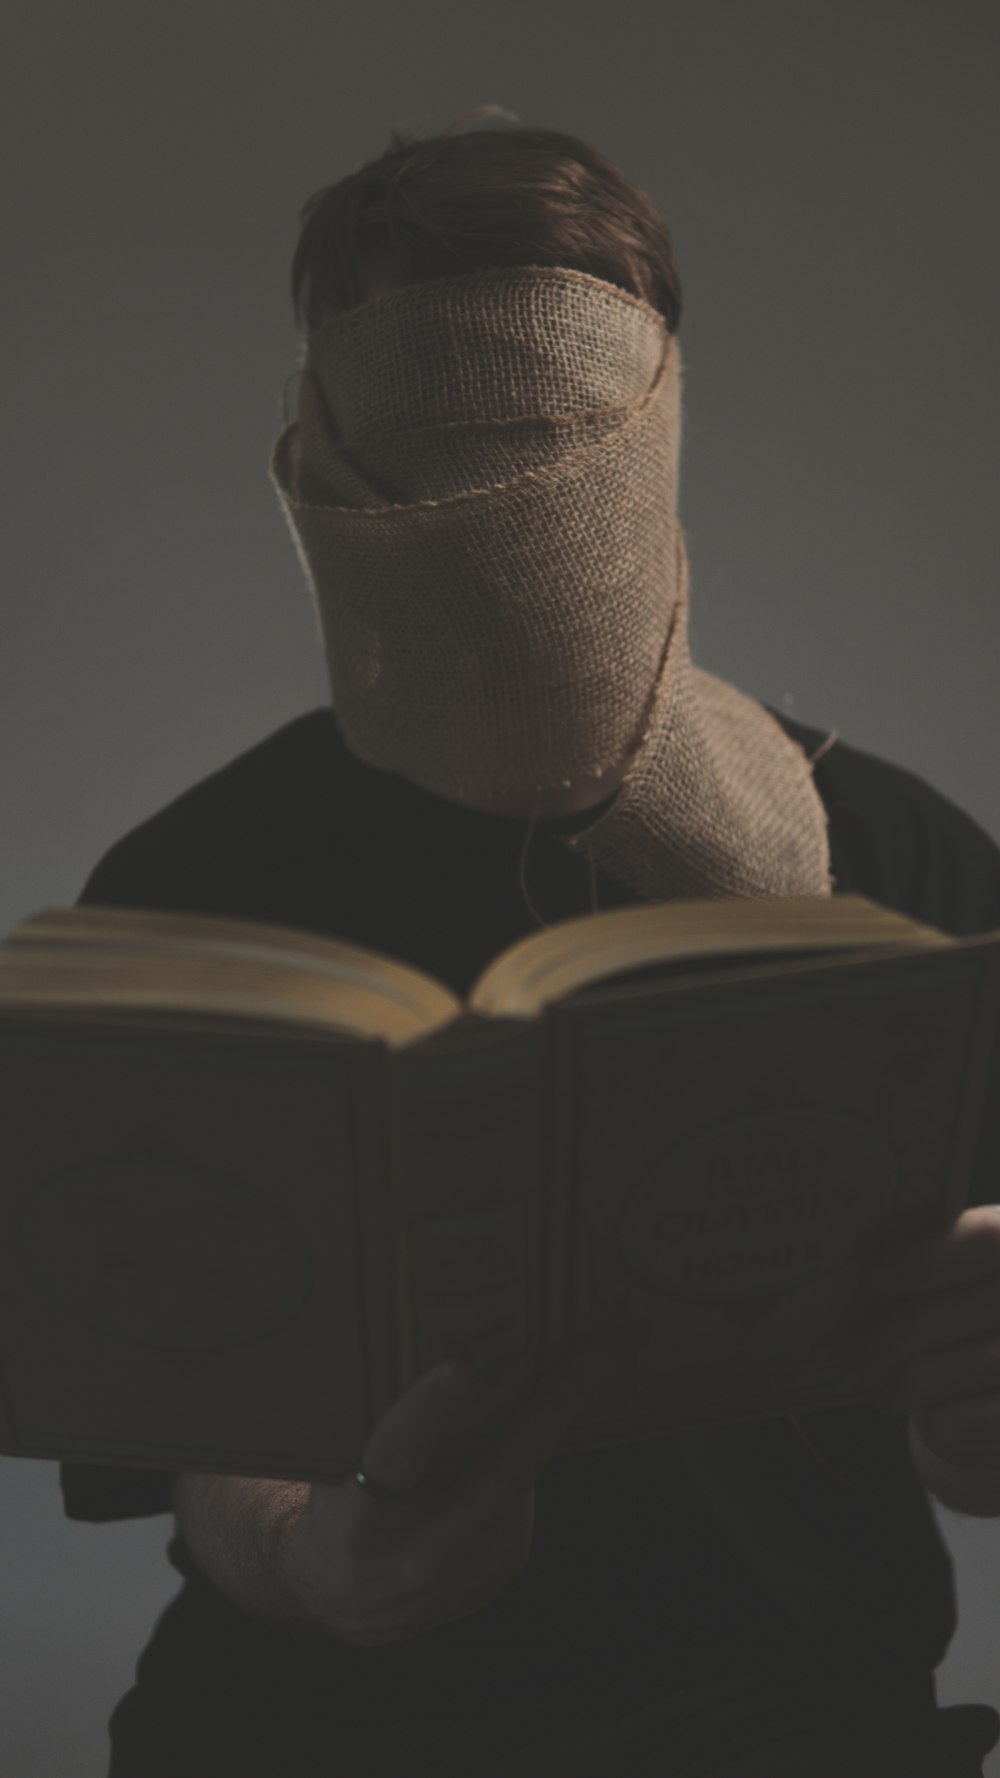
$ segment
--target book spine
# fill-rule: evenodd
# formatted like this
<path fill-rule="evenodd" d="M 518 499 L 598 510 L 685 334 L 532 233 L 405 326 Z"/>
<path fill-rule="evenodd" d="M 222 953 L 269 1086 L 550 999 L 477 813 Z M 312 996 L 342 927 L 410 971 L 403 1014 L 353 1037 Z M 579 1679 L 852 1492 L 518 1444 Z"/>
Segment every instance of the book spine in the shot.
<path fill-rule="evenodd" d="M 461 1358 L 473 1366 L 480 1381 L 475 1403 L 448 1446 L 459 1467 L 520 1398 L 536 1376 L 540 1349 L 541 1295 L 546 1282 L 541 1267 L 539 1149 L 540 1040 L 537 1022 L 486 1022 L 431 1051 L 403 1050 L 396 1057 L 399 1123 L 397 1130 L 404 1274 L 398 1279 L 397 1302 L 407 1385 L 438 1363 Z"/>
<path fill-rule="evenodd" d="M 539 1135 L 541 1198 L 541 1277 L 546 1281 L 542 1301 L 539 1376 L 565 1353 L 574 1323 L 573 1287 L 578 1261 L 571 1155 L 572 1144 L 566 1139 L 572 1120 L 570 1085 L 573 1064 L 570 1051 L 575 1026 L 562 1017 L 557 1003 L 546 1008 L 541 1019 L 540 1106 Z"/>
<path fill-rule="evenodd" d="M 359 1069 L 355 1132 L 357 1151 L 362 1160 L 355 1173 L 359 1195 L 356 1210 L 362 1245 L 363 1289 L 362 1309 L 363 1323 L 358 1348 L 365 1362 L 365 1393 L 368 1433 L 402 1392 L 409 1368 L 406 1340 L 407 1316 L 398 1079 L 395 1054 L 384 1044 L 375 1044 L 367 1053 L 368 1066 Z"/>

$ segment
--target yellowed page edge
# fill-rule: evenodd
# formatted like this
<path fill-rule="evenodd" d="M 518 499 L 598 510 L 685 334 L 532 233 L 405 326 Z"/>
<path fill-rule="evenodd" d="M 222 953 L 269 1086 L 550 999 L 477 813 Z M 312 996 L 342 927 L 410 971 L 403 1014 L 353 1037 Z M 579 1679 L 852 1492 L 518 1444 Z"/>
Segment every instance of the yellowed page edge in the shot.
<path fill-rule="evenodd" d="M 452 992 L 424 972 L 367 948 L 311 935 L 281 926 L 209 916 L 166 913 L 156 910 L 61 906 L 54 903 L 17 925 L 0 946 L 0 962 L 10 955 L 74 947 L 80 956 L 82 946 L 127 954 L 138 960 L 162 952 L 171 957 L 204 958 L 208 950 L 214 960 L 291 970 L 379 994 L 420 1019 L 422 1035 L 462 1015 L 463 1004 Z"/>
<path fill-rule="evenodd" d="M 650 964 L 747 952 L 825 948 L 851 950 L 876 946 L 921 948 L 953 944 L 950 936 L 860 896 L 847 895 L 831 898 L 813 896 L 742 901 L 724 900 L 676 901 L 582 916 L 526 938 L 505 952 L 484 971 L 470 994 L 469 1009 L 486 1015 L 536 1016 L 545 1004 L 604 977 Z"/>
<path fill-rule="evenodd" d="M 82 959 L 48 951 L 44 959 L 25 948 L 0 957 L 0 1014 L 9 1012 L 91 1008 L 98 1017 L 103 1010 L 124 1009 L 182 1012 L 196 1024 L 200 1015 L 267 1022 L 278 1029 L 327 1029 L 363 1037 L 379 1037 L 395 1048 L 424 1036 L 450 1020 L 431 1021 L 422 1008 L 389 997 L 364 980 L 333 982 L 312 972 L 242 962 L 236 980 L 232 961 L 180 956 L 95 952 Z"/>

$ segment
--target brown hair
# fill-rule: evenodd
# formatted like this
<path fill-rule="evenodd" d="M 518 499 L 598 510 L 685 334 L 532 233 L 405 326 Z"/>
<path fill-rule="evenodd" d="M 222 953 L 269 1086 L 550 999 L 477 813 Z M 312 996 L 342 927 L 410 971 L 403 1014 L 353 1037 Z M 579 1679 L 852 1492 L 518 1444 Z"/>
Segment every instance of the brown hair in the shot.
<path fill-rule="evenodd" d="M 607 159 L 576 137 L 550 130 L 523 127 L 467 131 L 467 124 L 486 115 L 512 116 L 488 104 L 462 116 L 440 134 L 421 139 L 394 133 L 384 154 L 310 197 L 300 213 L 301 231 L 290 271 L 293 307 L 299 328 L 316 329 L 325 315 L 358 306 L 380 280 L 394 287 L 492 266 L 543 265 L 582 270 L 628 290 L 661 311 L 672 334 L 679 326 L 682 298 L 669 231 L 651 200 Z"/>

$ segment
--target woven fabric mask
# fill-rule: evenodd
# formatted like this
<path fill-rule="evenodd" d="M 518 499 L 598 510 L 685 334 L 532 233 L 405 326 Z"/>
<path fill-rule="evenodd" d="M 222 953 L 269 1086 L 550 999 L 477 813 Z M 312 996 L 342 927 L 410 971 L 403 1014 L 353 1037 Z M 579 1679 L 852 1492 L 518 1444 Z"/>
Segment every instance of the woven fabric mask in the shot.
<path fill-rule="evenodd" d="M 651 900 L 682 896 L 828 895 L 832 888 L 826 818 L 808 759 L 759 702 L 693 666 L 687 649 L 688 567 L 677 509 L 681 415 L 679 346 L 657 310 L 608 282 L 574 270 L 531 267 L 482 271 L 404 287 L 325 320 L 308 338 L 296 419 L 276 440 L 270 470 L 316 602 L 337 721 L 352 752 L 373 767 L 402 774 L 432 793 L 472 803 L 526 789 L 547 790 L 629 764 L 611 809 L 565 842 Z"/>

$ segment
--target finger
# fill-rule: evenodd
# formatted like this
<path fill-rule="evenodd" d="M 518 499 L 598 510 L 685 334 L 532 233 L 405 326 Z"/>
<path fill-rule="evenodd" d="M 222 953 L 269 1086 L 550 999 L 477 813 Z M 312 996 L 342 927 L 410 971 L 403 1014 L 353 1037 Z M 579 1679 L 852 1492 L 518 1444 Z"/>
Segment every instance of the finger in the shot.
<path fill-rule="evenodd" d="M 982 1464 L 987 1467 L 1000 1469 L 1000 1396 L 994 1393 L 987 1394 L 919 1410 L 913 1417 L 918 1435 L 931 1450 L 945 1460 L 962 1466 Z"/>
<path fill-rule="evenodd" d="M 365 1446 L 360 1467 L 379 1488 L 403 1494 L 418 1487 L 468 1399 L 477 1375 L 468 1364 L 457 1362 L 437 1367 L 420 1378 L 383 1414 Z M 386 1504 L 365 1496 L 362 1489 L 354 1489 L 357 1501 L 369 1509 Z"/>
<path fill-rule="evenodd" d="M 511 1494 L 530 1488 L 562 1443 L 567 1429 L 579 1416 L 602 1383 L 614 1376 L 615 1361 L 603 1350 L 590 1348 L 581 1350 L 548 1373 L 513 1415 L 496 1441 L 452 1491 L 451 1502 L 477 1516 L 490 1513 Z"/>
<path fill-rule="evenodd" d="M 867 1328 L 852 1344 L 845 1356 L 849 1370 L 866 1384 L 882 1383 L 900 1368 L 926 1355 L 966 1342 L 1000 1337 L 1000 1289 L 994 1281 L 966 1288 L 962 1291 L 948 1290 L 895 1306 Z"/>
<path fill-rule="evenodd" d="M 919 1295 L 931 1289 L 949 1289 L 997 1276 L 1000 1271 L 1000 1205 L 975 1206 L 965 1211 L 949 1227 L 935 1229 L 904 1247 L 891 1250 L 874 1263 L 868 1276 L 869 1287 L 873 1294 L 884 1297 Z"/>
<path fill-rule="evenodd" d="M 989 1393 L 1000 1395 L 1000 1335 L 989 1339 L 960 1343 L 920 1356 L 912 1365 L 915 1397 L 921 1406 L 931 1406 Z"/>

